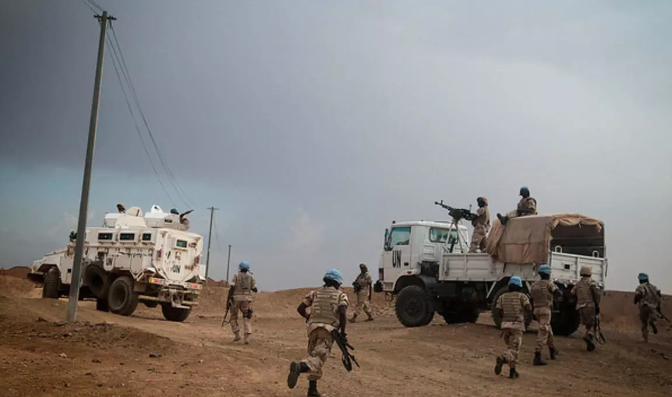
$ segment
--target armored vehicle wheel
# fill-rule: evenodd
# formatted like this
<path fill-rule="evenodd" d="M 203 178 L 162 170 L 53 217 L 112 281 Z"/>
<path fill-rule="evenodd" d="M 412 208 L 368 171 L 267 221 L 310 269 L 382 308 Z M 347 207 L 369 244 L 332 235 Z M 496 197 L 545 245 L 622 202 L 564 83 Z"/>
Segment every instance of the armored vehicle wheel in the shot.
<path fill-rule="evenodd" d="M 43 298 L 58 299 L 60 296 L 60 285 L 61 287 L 60 278 L 60 274 L 57 269 L 52 267 L 45 275 L 44 280 L 42 295 Z"/>
<path fill-rule="evenodd" d="M 127 276 L 123 276 L 116 278 L 110 287 L 108 297 L 109 308 L 112 313 L 127 316 L 132 314 L 135 310 L 138 304 L 138 294 L 133 291 L 133 280 Z"/>
<path fill-rule="evenodd" d="M 91 292 L 96 298 L 101 299 L 107 299 L 108 294 L 110 285 L 110 281 L 106 272 L 99 266 L 92 264 L 86 267 L 85 276 L 86 284 Z"/>
<path fill-rule="evenodd" d="M 434 312 L 430 298 L 422 287 L 417 285 L 412 285 L 403 288 L 397 297 L 395 309 L 398 320 L 406 327 L 411 327 L 424 326 L 429 324 L 433 318 Z"/>
<path fill-rule="evenodd" d="M 107 299 L 97 299 L 96 302 L 96 310 L 100 311 L 109 312 L 109 305 Z"/>
<path fill-rule="evenodd" d="M 161 303 L 162 313 L 165 319 L 169 321 L 181 322 L 185 320 L 189 317 L 191 311 L 190 307 L 189 309 L 173 308 L 170 303 Z"/>

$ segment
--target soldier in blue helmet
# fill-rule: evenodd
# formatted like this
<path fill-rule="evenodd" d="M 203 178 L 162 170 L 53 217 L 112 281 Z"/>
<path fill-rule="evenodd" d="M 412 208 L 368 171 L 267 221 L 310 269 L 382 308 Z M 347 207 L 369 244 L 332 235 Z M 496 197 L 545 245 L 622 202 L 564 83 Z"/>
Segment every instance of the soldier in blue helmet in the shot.
<path fill-rule="evenodd" d="M 496 307 L 502 320 L 501 329 L 502 327 L 504 341 L 507 346 L 507 351 L 496 359 L 495 374 L 500 375 L 503 364 L 508 363 L 510 369 L 509 378 L 516 379 L 519 375 L 516 369 L 518 361 L 518 356 L 522 341 L 522 336 L 525 329 L 525 313 L 532 311 L 529 299 L 522 291 L 523 287 L 522 281 L 520 277 L 515 276 L 510 279 L 508 286 L 509 291 L 501 295 L 496 302 Z"/>
<path fill-rule="evenodd" d="M 649 282 L 649 276 L 644 273 L 639 273 L 638 278 L 640 284 L 636 289 L 635 294 L 634 303 L 639 305 L 640 321 L 641 319 L 642 325 L 641 331 L 645 342 L 648 342 L 648 337 L 649 333 L 648 328 L 650 325 L 654 334 L 658 332 L 656 324 L 657 320 L 657 311 L 659 310 L 662 299 L 662 296 L 660 290 Z"/>
<path fill-rule="evenodd" d="M 554 339 L 551 324 L 552 310 L 554 297 L 561 298 L 561 292 L 550 279 L 551 273 L 551 267 L 546 264 L 539 266 L 538 270 L 541 280 L 535 282 L 531 288 L 531 293 L 534 309 L 534 314 L 538 322 L 538 335 L 535 348 L 534 365 L 547 365 L 543 359 L 541 353 L 544 347 L 548 345 L 551 360 L 555 359 L 558 353 L 554 345 Z"/>
<path fill-rule="evenodd" d="M 505 226 L 509 219 L 519 217 L 533 215 L 537 215 L 537 203 L 535 199 L 530 196 L 530 190 L 525 186 L 521 188 L 519 193 L 522 197 L 517 206 L 517 209 L 510 212 L 505 215 L 504 216 L 498 213 L 497 216 L 500 221 Z"/>
<path fill-rule="evenodd" d="M 251 306 L 253 300 L 252 293 L 257 291 L 256 282 L 254 276 L 249 272 L 250 268 L 249 262 L 244 261 L 239 264 L 239 272 L 234 274 L 230 283 L 229 294 L 227 300 L 227 305 L 230 305 L 230 320 L 231 328 L 235 336 L 233 342 L 240 341 L 240 330 L 238 322 L 238 313 L 242 312 L 244 333 L 244 343 L 249 344 L 252 331 L 251 320 L 253 312 Z"/>
<path fill-rule="evenodd" d="M 308 397 L 321 396 L 317 389 L 317 381 L 321 379 L 323 366 L 330 354 L 334 339 L 331 332 L 337 330 L 344 336 L 347 322 L 347 310 L 349 303 L 347 294 L 340 289 L 344 279 L 339 270 L 332 269 L 327 271 L 323 279 L 324 286 L 307 294 L 297 309 L 298 313 L 308 322 L 308 353 L 310 357 L 301 361 L 295 361 L 291 363 L 287 383 L 289 388 L 295 388 L 300 374 L 307 373 L 309 382 Z M 310 315 L 306 310 L 311 307 Z"/>

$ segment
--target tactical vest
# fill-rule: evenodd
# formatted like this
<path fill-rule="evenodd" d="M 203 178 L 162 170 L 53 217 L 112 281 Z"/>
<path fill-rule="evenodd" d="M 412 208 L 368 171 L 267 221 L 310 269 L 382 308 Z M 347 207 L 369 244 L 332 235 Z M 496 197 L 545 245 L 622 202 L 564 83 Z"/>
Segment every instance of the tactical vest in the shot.
<path fill-rule="evenodd" d="M 501 296 L 502 302 L 503 315 L 502 322 L 509 322 L 524 323 L 524 308 L 521 304 L 521 297 L 522 293 L 518 292 L 507 292 Z"/>
<path fill-rule="evenodd" d="M 360 274 L 357 278 L 356 282 L 357 282 L 361 290 L 367 289 L 369 285 L 369 283 L 367 279 L 368 272 L 366 273 L 360 273 Z"/>
<path fill-rule="evenodd" d="M 582 278 L 576 286 L 577 306 L 585 306 L 594 307 L 594 303 L 592 291 L 593 281 L 591 278 Z"/>
<path fill-rule="evenodd" d="M 533 299 L 533 303 L 535 308 L 542 307 L 551 307 L 553 304 L 553 295 L 549 289 L 551 282 L 550 280 L 541 280 L 533 283 L 531 290 L 531 294 Z"/>
<path fill-rule="evenodd" d="M 252 293 L 251 289 L 252 283 L 252 275 L 247 272 L 239 272 L 237 275 L 236 281 L 234 289 L 234 296 L 239 295 L 237 296 L 244 295 L 251 295 Z"/>
<path fill-rule="evenodd" d="M 651 307 L 657 307 L 660 302 L 660 298 L 657 293 L 655 287 L 648 283 L 638 285 L 638 289 L 642 288 L 641 289 L 643 293 L 640 301 L 640 305 L 646 304 Z"/>
<path fill-rule="evenodd" d="M 324 287 L 317 290 L 312 305 L 311 314 L 309 318 L 309 324 L 326 324 L 338 328 L 340 324 L 338 313 L 337 315 L 339 300 L 341 291 L 332 287 Z"/>
<path fill-rule="evenodd" d="M 484 208 L 483 206 L 484 212 L 484 213 L 476 218 L 473 223 L 474 228 L 475 227 L 482 226 L 486 227 L 486 228 L 490 226 L 490 217 L 489 210 L 487 206 L 485 206 Z"/>

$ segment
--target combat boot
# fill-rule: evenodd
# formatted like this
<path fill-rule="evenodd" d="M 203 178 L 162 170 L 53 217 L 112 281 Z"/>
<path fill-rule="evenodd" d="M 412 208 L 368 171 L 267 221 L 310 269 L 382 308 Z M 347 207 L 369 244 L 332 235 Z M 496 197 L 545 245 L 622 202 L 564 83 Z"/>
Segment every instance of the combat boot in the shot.
<path fill-rule="evenodd" d="M 506 358 L 502 356 L 498 356 L 496 359 L 496 367 L 495 365 L 494 371 L 496 375 L 500 375 L 502 370 L 502 366 L 507 362 Z"/>
<path fill-rule="evenodd" d="M 586 347 L 587 351 L 591 352 L 595 350 L 596 347 L 593 341 L 593 339 L 592 335 L 587 335 L 582 339 L 586 342 L 587 346 Z"/>
<path fill-rule="evenodd" d="M 535 352 L 534 360 L 533 361 L 533 365 L 538 366 L 544 366 L 548 364 L 543 360 L 543 359 L 541 356 L 541 352 L 539 351 L 537 352 Z"/>
<path fill-rule="evenodd" d="M 356 315 L 352 315 L 354 316 L 348 320 L 351 323 L 356 323 L 357 316 Z"/>
<path fill-rule="evenodd" d="M 304 373 L 309 371 L 308 367 L 305 363 L 301 362 L 292 362 L 290 365 L 290 369 L 287 381 L 287 384 L 290 389 L 292 389 L 296 386 L 299 377 L 301 373 Z"/>
<path fill-rule="evenodd" d="M 515 379 L 519 378 L 519 374 L 515 368 L 511 368 L 509 374 L 509 378 L 511 379 Z"/>
<path fill-rule="evenodd" d="M 555 360 L 558 355 L 559 355 L 559 351 L 557 349 L 553 348 L 549 348 L 550 358 L 551 360 Z"/>
<path fill-rule="evenodd" d="M 502 225 L 506 225 L 509 219 L 508 216 L 504 216 L 498 213 L 497 216 L 500 221 Z"/>
<path fill-rule="evenodd" d="M 244 334 L 244 344 L 247 345 L 250 343 L 250 334 L 246 334 L 248 333 Z"/>
<path fill-rule="evenodd" d="M 372 315 L 368 315 L 368 317 L 366 321 L 371 322 L 369 321 L 374 321 L 374 319 Z"/>
<path fill-rule="evenodd" d="M 317 381 L 309 381 L 309 387 L 307 396 L 310 397 L 320 397 L 321 395 L 317 389 Z"/>
<path fill-rule="evenodd" d="M 239 332 L 235 332 L 235 336 L 233 342 L 237 342 L 241 340 L 240 334 Z"/>

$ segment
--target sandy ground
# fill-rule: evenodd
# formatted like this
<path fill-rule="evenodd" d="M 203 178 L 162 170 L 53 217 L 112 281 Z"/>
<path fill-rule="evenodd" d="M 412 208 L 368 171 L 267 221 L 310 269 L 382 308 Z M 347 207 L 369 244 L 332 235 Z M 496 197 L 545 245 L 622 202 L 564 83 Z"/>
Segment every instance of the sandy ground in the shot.
<path fill-rule="evenodd" d="M 0 396 L 306 396 L 307 380 L 303 377 L 295 390 L 289 390 L 285 384 L 289 362 L 304 357 L 306 344 L 305 324 L 294 311 L 306 289 L 259 294 L 255 303 L 254 333 L 251 345 L 233 344 L 230 328 L 220 326 L 226 293 L 225 288 L 209 288 L 204 294 L 201 305 L 184 324 L 163 321 L 159 310 L 141 306 L 133 316 L 123 317 L 95 311 L 93 302 L 80 302 L 79 324 L 63 324 L 68 302 L 39 299 L 40 291 L 27 281 L 0 276 Z M 504 345 L 488 314 L 483 314 L 478 324 L 446 325 L 438 315 L 430 326 L 411 329 L 399 325 L 390 306 L 379 294 L 374 297 L 375 322 L 348 325 L 348 335 L 361 366 L 348 374 L 340 363 L 340 352 L 334 349 L 334 357 L 327 362 L 324 379 L 318 384 L 324 396 L 486 396 L 532 394 L 575 396 L 668 396 L 672 387 L 672 326 L 661 321 L 661 332 L 646 345 L 641 341 L 635 309 L 629 294 L 609 293 L 603 304 L 604 329 L 608 343 L 593 353 L 587 353 L 578 333 L 568 338 L 556 338 L 561 357 L 544 368 L 531 366 L 536 331 L 526 332 L 521 353 L 520 379 L 513 381 L 493 373 L 494 357 L 503 351 Z"/>

